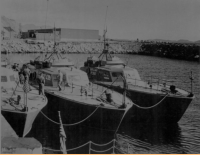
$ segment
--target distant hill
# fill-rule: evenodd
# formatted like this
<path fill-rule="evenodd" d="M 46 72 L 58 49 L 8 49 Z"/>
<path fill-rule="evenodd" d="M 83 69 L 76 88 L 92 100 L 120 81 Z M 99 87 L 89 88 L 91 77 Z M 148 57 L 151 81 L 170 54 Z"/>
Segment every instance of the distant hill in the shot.
<path fill-rule="evenodd" d="M 184 39 L 180 40 L 179 40 L 175 42 L 182 43 L 192 43 L 194 42 L 187 40 L 182 40 Z"/>
<path fill-rule="evenodd" d="M 162 42 L 166 42 L 179 43 L 197 43 L 192 41 L 182 39 L 178 40 L 171 40 L 157 39 L 150 39 L 152 40 L 147 40 L 149 41 Z M 199 41 L 200 43 L 200 40 Z M 197 42 L 198 42 L 198 41 L 197 40 Z"/>

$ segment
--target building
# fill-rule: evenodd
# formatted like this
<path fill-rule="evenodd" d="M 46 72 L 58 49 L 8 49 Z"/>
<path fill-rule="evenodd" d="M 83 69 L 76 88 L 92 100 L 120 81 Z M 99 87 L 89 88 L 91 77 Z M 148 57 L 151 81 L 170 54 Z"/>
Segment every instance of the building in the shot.
<path fill-rule="evenodd" d="M 55 39 L 57 41 L 92 41 L 99 40 L 99 30 L 94 30 L 80 29 L 76 29 L 60 28 L 56 28 L 54 32 L 54 29 L 42 29 L 28 30 L 28 38 L 32 38 L 36 40 L 44 40 L 53 41 Z"/>

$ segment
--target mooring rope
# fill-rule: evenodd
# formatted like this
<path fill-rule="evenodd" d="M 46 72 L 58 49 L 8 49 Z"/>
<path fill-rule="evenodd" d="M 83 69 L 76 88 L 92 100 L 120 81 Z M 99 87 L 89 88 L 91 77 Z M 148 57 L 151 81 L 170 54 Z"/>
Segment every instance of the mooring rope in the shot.
<path fill-rule="evenodd" d="M 10 98 L 12 98 L 15 93 L 16 90 L 19 84 L 19 80 L 18 82 Z"/>
<path fill-rule="evenodd" d="M 153 108 L 161 103 L 169 94 L 168 92 L 163 98 L 163 99 L 154 105 L 149 107 L 142 107 L 134 103 L 132 104 L 139 108 L 144 109 L 149 109 Z"/>
<path fill-rule="evenodd" d="M 91 144 L 93 144 L 97 146 L 104 146 L 109 144 L 116 141 L 115 140 L 116 139 L 111 140 L 110 142 L 103 144 L 98 144 L 91 141 Z"/>
<path fill-rule="evenodd" d="M 74 148 L 68 149 L 66 150 L 68 151 L 72 151 L 80 148 L 90 143 L 91 141 L 88 142 L 80 146 Z"/>
<path fill-rule="evenodd" d="M 101 105 L 99 105 L 91 114 L 84 119 L 78 122 L 70 124 L 62 124 L 62 125 L 66 126 L 73 126 L 81 123 L 85 121 L 93 115 L 98 109 Z M 41 111 L 39 112 L 50 121 L 56 124 L 60 125 L 61 124 L 55 121 L 51 119 L 47 116 Z"/>
<path fill-rule="evenodd" d="M 117 132 L 122 122 L 122 121 L 126 114 L 129 109 L 126 109 L 124 113 L 122 118 L 121 119 L 119 124 L 116 130 L 114 135 L 116 135 Z"/>

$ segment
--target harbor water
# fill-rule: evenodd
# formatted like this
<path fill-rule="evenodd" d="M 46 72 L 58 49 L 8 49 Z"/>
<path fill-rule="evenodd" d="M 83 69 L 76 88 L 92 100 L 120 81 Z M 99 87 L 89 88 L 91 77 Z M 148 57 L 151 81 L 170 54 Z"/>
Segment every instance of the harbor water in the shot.
<path fill-rule="evenodd" d="M 142 122 L 139 124 L 122 124 L 117 132 L 119 138 L 119 142 L 118 144 L 120 149 L 127 153 L 151 153 L 155 154 L 168 153 L 180 154 L 179 153 L 200 154 L 200 64 L 196 62 L 192 62 L 179 60 L 174 60 L 163 58 L 149 56 L 131 55 L 121 55 L 116 55 L 126 62 L 129 66 L 137 69 L 142 79 L 152 80 L 154 78 L 162 78 L 170 80 L 174 79 L 179 82 L 177 86 L 186 90 L 191 91 L 195 94 L 195 98 L 190 105 L 180 121 L 176 124 L 172 126 L 165 126 L 158 124 L 143 124 Z M 46 119 L 43 115 L 39 114 L 36 119 L 30 132 L 27 136 L 29 137 L 33 137 L 40 141 L 45 148 L 50 148 L 54 150 L 60 150 L 59 129 L 59 125 L 53 123 Z M 104 144 L 108 142 L 114 138 L 114 132 L 110 131 L 103 131 L 98 129 L 76 126 L 74 127 L 69 127 L 67 135 L 67 149 L 73 148 L 81 145 L 91 140 L 96 143 Z M 2 55 L 2 57 L 7 57 L 11 63 L 26 63 L 40 55 L 38 54 L 11 54 L 7 55 Z M 82 67 L 89 54 L 66 54 L 63 56 L 70 58 L 74 63 L 76 67 Z M 88 153 L 87 147 L 82 147 L 81 149 L 70 152 L 68 153 Z M 192 70 L 194 81 L 191 89 L 191 83 L 189 78 Z M 53 151 L 49 153 L 59 153 L 59 151 Z"/>

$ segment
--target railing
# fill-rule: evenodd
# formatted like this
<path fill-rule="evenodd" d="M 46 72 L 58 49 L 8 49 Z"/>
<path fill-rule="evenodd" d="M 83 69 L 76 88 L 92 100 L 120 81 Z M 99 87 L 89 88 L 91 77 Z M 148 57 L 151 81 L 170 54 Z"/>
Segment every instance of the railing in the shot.
<path fill-rule="evenodd" d="M 126 152 L 121 150 L 118 146 L 119 145 L 117 141 L 115 140 L 117 139 L 114 139 L 110 141 L 110 142 L 102 144 L 98 144 L 91 141 L 88 141 L 88 142 L 81 145 L 77 147 L 65 150 L 67 151 L 67 153 L 78 151 L 80 151 L 82 148 L 87 146 L 88 148 L 88 152 L 86 153 L 91 154 L 98 153 L 98 154 L 102 153 L 111 154 L 116 154 L 116 149 L 120 154 L 124 154 L 128 152 Z M 49 148 L 43 147 L 43 150 L 48 150 L 53 152 L 57 152 L 61 153 L 62 152 L 61 150 L 57 150 Z M 108 147 L 109 146 L 111 147 Z M 103 148 L 105 149 L 102 149 Z"/>
<path fill-rule="evenodd" d="M 90 92 L 92 93 L 92 98 L 94 95 L 94 90 L 95 90 L 102 93 L 106 91 L 104 90 L 107 90 L 107 88 L 97 84 L 91 83 L 88 84 L 90 85 L 83 86 L 72 83 L 65 83 L 63 87 L 64 87 L 65 90 L 67 84 L 71 87 L 71 91 L 72 93 L 75 87 L 81 88 L 80 89 L 80 94 L 82 97 L 85 93 L 85 96 L 87 96 L 89 91 Z"/>
<path fill-rule="evenodd" d="M 191 77 L 190 75 L 189 80 L 180 80 L 180 78 L 186 77 L 184 76 L 169 76 L 164 79 L 158 78 L 159 77 L 148 76 L 144 76 L 144 79 L 146 80 L 142 80 L 130 78 L 125 78 L 128 80 L 132 80 L 131 82 L 127 82 L 128 84 L 129 85 L 141 87 L 144 87 L 146 89 L 150 89 L 160 91 L 162 90 L 158 88 L 160 87 L 160 86 L 164 88 L 165 87 L 168 85 L 168 86 L 173 85 L 178 86 L 180 88 L 184 88 L 184 89 L 186 88 L 182 85 L 184 84 L 188 86 L 190 83 L 191 85 L 191 93 L 192 91 L 192 85 L 194 78 L 193 80 L 192 74 L 191 72 Z M 140 84 L 140 82 L 145 82 L 142 84 Z M 156 89 L 155 87 L 156 85 Z M 176 79 L 177 78 L 179 79 Z"/>

